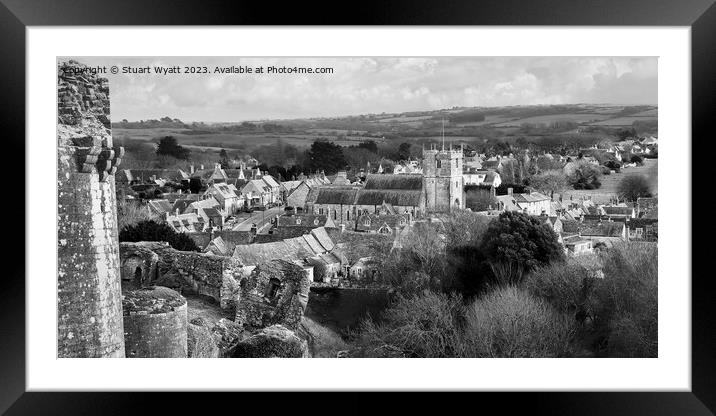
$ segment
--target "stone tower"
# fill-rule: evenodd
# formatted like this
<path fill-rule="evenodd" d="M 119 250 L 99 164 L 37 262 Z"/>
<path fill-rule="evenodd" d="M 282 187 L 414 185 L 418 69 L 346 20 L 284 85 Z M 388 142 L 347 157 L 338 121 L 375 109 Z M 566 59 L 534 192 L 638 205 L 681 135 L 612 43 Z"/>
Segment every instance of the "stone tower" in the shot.
<path fill-rule="evenodd" d="M 431 149 L 424 149 L 422 162 L 423 170 L 423 181 L 427 213 L 445 213 L 464 208 L 465 204 L 463 192 L 463 153 L 461 149 L 444 148 L 440 150 L 431 147 Z"/>
<path fill-rule="evenodd" d="M 110 127 L 108 81 L 91 73 L 87 67 L 74 61 L 58 64 L 58 126 L 57 130 L 58 150 L 58 284 L 58 357 L 125 357 L 123 325 L 119 252 L 114 174 L 124 149 L 113 147 Z"/>

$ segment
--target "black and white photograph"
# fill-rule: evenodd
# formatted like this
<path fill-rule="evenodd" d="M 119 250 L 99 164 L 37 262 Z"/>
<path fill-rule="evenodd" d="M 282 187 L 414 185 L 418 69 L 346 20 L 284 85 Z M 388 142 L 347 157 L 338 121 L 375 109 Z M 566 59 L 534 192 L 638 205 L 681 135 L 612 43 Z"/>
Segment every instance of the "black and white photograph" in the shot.
<path fill-rule="evenodd" d="M 716 84 L 716 7 L 714 0 L 486 1 L 359 3 L 346 10 L 315 3 L 61 0 L 0 0 L 2 58 L 0 114 L 7 177 L 5 257 L 0 314 L 0 414 L 112 415 L 188 412 L 269 404 L 273 409 L 306 408 L 305 394 L 288 404 L 275 395 L 246 400 L 252 393 L 331 392 L 341 408 L 373 412 L 377 403 L 352 393 L 421 392 L 420 401 L 401 394 L 393 407 L 403 414 L 425 403 L 423 392 L 461 392 L 478 411 L 492 406 L 507 414 L 712 415 L 716 405 L 712 278 L 701 267 L 708 259 L 708 174 Z M 391 411 L 390 395 L 381 394 L 380 408 Z M 459 407 L 458 401 L 442 401 L 444 411 Z"/>
<path fill-rule="evenodd" d="M 659 358 L 659 145 L 659 56 L 367 56 L 341 57 L 57 56 L 57 358 Z"/>

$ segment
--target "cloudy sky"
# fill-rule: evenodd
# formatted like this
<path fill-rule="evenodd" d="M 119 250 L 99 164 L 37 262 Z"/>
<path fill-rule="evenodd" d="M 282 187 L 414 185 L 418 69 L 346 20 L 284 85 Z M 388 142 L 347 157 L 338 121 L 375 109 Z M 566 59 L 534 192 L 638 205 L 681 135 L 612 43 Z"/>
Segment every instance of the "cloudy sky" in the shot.
<path fill-rule="evenodd" d="M 89 65 L 151 67 L 195 66 L 207 67 L 211 74 L 106 74 L 110 81 L 112 120 L 127 119 L 131 121 L 168 116 L 186 121 L 203 121 L 207 122 L 339 116 L 372 113 L 429 110 L 463 106 L 493 106 L 582 103 L 638 104 L 657 104 L 657 57 L 517 57 L 417 58 L 247 58 L 211 57 L 120 58 L 84 57 L 76 59 Z M 214 74 L 214 68 L 232 66 L 267 67 L 331 67 L 333 74 Z"/>

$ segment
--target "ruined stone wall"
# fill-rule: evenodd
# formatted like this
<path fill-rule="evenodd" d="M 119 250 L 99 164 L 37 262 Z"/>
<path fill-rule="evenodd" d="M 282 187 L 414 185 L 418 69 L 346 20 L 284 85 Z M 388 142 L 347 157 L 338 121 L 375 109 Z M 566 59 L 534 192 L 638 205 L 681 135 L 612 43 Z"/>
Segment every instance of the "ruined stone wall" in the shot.
<path fill-rule="evenodd" d="M 58 174 L 57 178 L 58 192 L 58 282 L 58 357 L 125 357 L 122 318 L 118 234 L 117 226 L 114 173 L 122 155 L 123 149 L 113 147 L 109 121 L 108 81 L 83 71 L 84 65 L 72 61 L 58 65 Z"/>
<path fill-rule="evenodd" d="M 198 294 L 210 297 L 220 304 L 222 308 L 230 308 L 235 306 L 235 300 L 238 296 L 238 278 L 246 273 L 239 264 L 229 257 L 218 256 L 208 253 L 178 251 L 163 242 L 121 242 L 120 251 L 123 261 L 140 255 L 144 258 L 151 257 L 147 253 L 152 253 L 157 256 L 155 278 L 151 279 L 149 283 L 174 289 L 184 293 Z"/>
<path fill-rule="evenodd" d="M 131 358 L 187 358 L 187 301 L 175 291 L 164 287 L 155 287 L 128 291 L 124 291 L 122 304 L 124 315 L 124 334 L 126 357 Z"/>
<path fill-rule="evenodd" d="M 299 326 L 308 302 L 311 283 L 307 274 L 300 266 L 283 260 L 275 260 L 257 265 L 248 278 L 240 280 L 240 295 L 236 309 L 235 322 L 247 329 L 263 328 L 275 324 L 280 324 L 292 330 L 296 330 Z M 272 290 L 273 285 L 277 286 Z"/>

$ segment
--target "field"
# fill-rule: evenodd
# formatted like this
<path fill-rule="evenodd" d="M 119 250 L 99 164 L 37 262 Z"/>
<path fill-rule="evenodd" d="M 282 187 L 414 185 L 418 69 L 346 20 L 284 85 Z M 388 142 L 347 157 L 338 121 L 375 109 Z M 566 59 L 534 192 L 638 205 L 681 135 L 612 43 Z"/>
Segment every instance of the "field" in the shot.
<path fill-rule="evenodd" d="M 280 138 L 285 144 L 289 144 L 299 147 L 308 147 L 316 139 L 322 137 L 330 138 L 333 142 L 343 146 L 352 146 L 366 140 L 382 141 L 381 139 L 365 136 L 344 136 L 338 141 L 335 135 L 323 133 L 309 134 L 276 133 L 252 134 L 222 133 L 223 132 L 193 134 L 189 129 L 169 129 L 161 128 L 139 129 L 131 129 L 113 128 L 113 136 L 119 139 L 125 137 L 130 139 L 147 140 L 147 141 L 165 136 L 172 136 L 176 138 L 180 145 L 195 149 L 219 150 L 224 149 L 239 149 L 250 150 L 258 146 L 274 142 Z"/>
<path fill-rule="evenodd" d="M 588 135 L 597 134 L 605 138 L 614 137 L 617 129 L 629 127 L 636 121 L 652 121 L 657 119 L 658 109 L 653 106 L 621 106 L 577 104 L 577 105 L 492 107 L 488 108 L 465 108 L 389 114 L 367 114 L 348 117 L 266 121 L 253 123 L 253 128 L 242 130 L 238 122 L 195 125 L 186 125 L 177 120 L 163 128 L 160 120 L 145 120 L 144 124 L 135 122 L 119 123 L 112 128 L 114 137 L 120 139 L 125 138 L 150 141 L 165 136 L 174 136 L 180 144 L 196 151 L 237 150 L 248 153 L 263 145 L 275 143 L 279 139 L 285 144 L 305 149 L 316 139 L 324 138 L 342 146 L 353 146 L 365 140 L 369 140 L 395 147 L 403 141 L 432 141 L 439 144 L 442 140 L 440 119 L 445 119 L 445 142 L 477 143 L 495 137 L 510 143 L 520 137 L 537 140 L 547 136 L 566 135 L 589 139 Z M 656 126 L 642 126 L 640 133 L 655 134 Z M 552 126 L 556 122 L 570 122 L 576 125 Z M 269 124 L 274 128 L 263 128 Z M 532 125 L 526 129 L 525 124 Z"/>
<path fill-rule="evenodd" d="M 598 126 L 630 126 L 636 121 L 654 121 L 658 118 L 654 116 L 642 116 L 632 115 L 632 116 L 612 118 L 592 123 L 589 125 Z"/>
<path fill-rule="evenodd" d="M 658 195 L 658 159 L 644 159 L 644 165 L 635 167 L 622 169 L 620 173 L 613 173 L 609 175 L 603 175 L 600 180 L 602 184 L 599 189 L 591 190 L 572 190 L 564 192 L 563 196 L 563 200 L 569 200 L 570 197 L 577 199 L 583 196 L 589 196 L 596 203 L 608 203 L 612 197 L 617 194 L 617 188 L 619 183 L 624 177 L 632 175 L 644 175 L 648 177 L 653 185 L 653 193 Z"/>
<path fill-rule="evenodd" d="M 493 125 L 496 127 L 504 127 L 519 126 L 525 123 L 532 124 L 537 124 L 548 125 L 555 122 L 565 122 L 586 123 L 608 119 L 611 116 L 604 114 L 582 113 L 576 113 L 574 114 L 561 114 L 537 116 L 512 120 L 510 121 L 500 123 Z"/>

